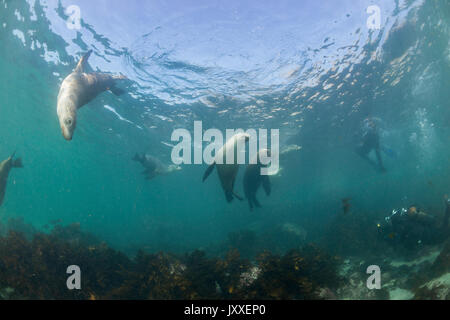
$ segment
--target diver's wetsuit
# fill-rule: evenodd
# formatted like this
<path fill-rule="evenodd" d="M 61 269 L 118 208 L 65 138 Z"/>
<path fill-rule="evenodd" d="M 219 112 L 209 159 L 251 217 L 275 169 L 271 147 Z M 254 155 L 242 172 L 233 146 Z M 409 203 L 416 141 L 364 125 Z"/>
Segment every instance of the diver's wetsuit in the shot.
<path fill-rule="evenodd" d="M 406 209 L 394 210 L 392 215 L 385 218 L 386 222 L 382 229 L 384 236 L 391 242 L 401 244 L 408 248 L 412 248 L 421 243 L 431 245 L 441 243 L 447 239 L 450 235 L 448 226 L 450 215 L 450 201 L 446 201 L 446 210 L 443 222 L 440 226 L 438 222 L 434 216 L 420 212 L 419 214 L 410 215 Z"/>
<path fill-rule="evenodd" d="M 356 148 L 356 152 L 362 157 L 370 162 L 371 164 L 376 165 L 368 156 L 371 150 L 375 150 L 376 155 L 378 163 L 378 166 L 382 172 L 386 171 L 383 164 L 380 151 L 380 147 L 379 136 L 376 129 L 371 129 L 363 136 L 363 140 L 361 145 Z"/>

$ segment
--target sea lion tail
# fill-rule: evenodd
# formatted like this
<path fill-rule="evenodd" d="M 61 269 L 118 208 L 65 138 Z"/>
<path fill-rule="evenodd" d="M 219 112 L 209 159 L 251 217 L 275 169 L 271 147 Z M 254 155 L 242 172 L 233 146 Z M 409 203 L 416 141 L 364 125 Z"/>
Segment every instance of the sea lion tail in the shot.
<path fill-rule="evenodd" d="M 215 162 L 209 166 L 205 172 L 202 179 L 202 182 L 204 182 L 212 172 L 214 168 L 216 163 Z"/>

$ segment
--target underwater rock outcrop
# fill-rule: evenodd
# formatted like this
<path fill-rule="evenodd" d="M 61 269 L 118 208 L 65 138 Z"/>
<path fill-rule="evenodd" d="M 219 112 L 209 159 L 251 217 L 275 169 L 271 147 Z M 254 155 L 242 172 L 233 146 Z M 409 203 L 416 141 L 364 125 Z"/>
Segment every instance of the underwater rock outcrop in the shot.
<path fill-rule="evenodd" d="M 324 247 L 328 248 L 335 253 L 344 256 L 361 256 L 363 257 L 369 253 L 371 258 L 378 255 L 381 255 L 389 249 L 386 244 L 379 238 L 376 225 L 376 219 L 369 214 L 356 212 L 350 212 L 348 213 L 339 213 L 329 224 L 322 241 Z"/>
<path fill-rule="evenodd" d="M 443 248 L 438 256 L 435 260 L 431 267 L 428 275 L 428 279 L 432 279 L 423 284 L 419 286 L 414 290 L 415 294 L 414 299 L 418 299 L 423 300 L 427 299 L 440 300 L 450 300 L 450 239 L 445 244 Z"/>
<path fill-rule="evenodd" d="M 439 255 L 434 262 L 431 268 L 431 272 L 436 276 L 439 276 L 445 273 L 446 273 L 450 272 L 450 240 L 448 240 L 445 244 Z"/>
<path fill-rule="evenodd" d="M 309 245 L 299 250 L 292 250 L 283 256 L 274 255 L 269 252 L 262 253 L 258 258 L 259 275 L 254 281 L 246 290 L 242 298 L 249 299 L 320 299 L 322 290 L 327 287 L 329 291 L 337 289 L 341 283 L 343 279 L 338 276 L 337 269 L 340 262 L 338 258 L 329 255 L 314 245 Z"/>

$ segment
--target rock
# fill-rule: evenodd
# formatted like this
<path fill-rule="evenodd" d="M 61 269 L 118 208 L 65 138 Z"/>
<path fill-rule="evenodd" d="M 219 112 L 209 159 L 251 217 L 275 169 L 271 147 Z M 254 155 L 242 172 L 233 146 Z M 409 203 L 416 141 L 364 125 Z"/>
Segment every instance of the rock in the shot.
<path fill-rule="evenodd" d="M 414 299 L 429 300 L 429 299 L 438 300 L 450 300 L 450 273 L 446 273 L 440 277 L 432 280 L 419 287 L 415 294 Z"/>

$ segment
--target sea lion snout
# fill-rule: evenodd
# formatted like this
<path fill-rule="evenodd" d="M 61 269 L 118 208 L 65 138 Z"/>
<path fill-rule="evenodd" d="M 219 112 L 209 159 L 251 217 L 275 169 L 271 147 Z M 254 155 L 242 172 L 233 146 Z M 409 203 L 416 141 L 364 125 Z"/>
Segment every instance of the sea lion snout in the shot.
<path fill-rule="evenodd" d="M 75 118 L 71 117 L 65 117 L 61 119 L 61 123 L 60 124 L 62 133 L 65 139 L 69 141 L 72 140 L 73 134 L 76 126 L 76 122 Z"/>

